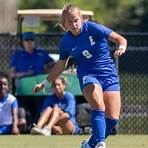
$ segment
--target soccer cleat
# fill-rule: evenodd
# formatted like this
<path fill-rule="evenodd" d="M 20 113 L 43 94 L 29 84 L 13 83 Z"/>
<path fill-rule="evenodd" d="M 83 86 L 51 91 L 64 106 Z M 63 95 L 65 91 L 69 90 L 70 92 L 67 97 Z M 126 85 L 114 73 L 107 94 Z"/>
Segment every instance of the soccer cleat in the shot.
<path fill-rule="evenodd" d="M 50 129 L 46 126 L 45 125 L 43 129 L 41 129 L 40 134 L 46 136 L 51 136 L 51 129 Z"/>
<path fill-rule="evenodd" d="M 106 146 L 105 147 L 105 142 L 100 142 L 94 147 L 97 148 L 105 148 Z"/>
<path fill-rule="evenodd" d="M 88 140 L 84 140 L 81 144 L 81 148 L 91 148 L 89 144 L 88 145 Z"/>
<path fill-rule="evenodd" d="M 31 134 L 34 135 L 40 135 L 41 131 L 41 128 L 35 127 L 34 126 L 31 130 Z"/>

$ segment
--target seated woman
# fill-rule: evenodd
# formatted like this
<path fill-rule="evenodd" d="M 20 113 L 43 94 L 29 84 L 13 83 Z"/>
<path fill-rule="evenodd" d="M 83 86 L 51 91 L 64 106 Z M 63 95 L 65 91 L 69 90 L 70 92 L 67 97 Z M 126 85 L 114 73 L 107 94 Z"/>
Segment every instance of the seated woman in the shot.
<path fill-rule="evenodd" d="M 31 134 L 36 134 L 49 136 L 52 134 L 60 135 L 65 134 L 69 135 L 72 134 L 78 134 L 79 132 L 79 128 L 76 121 L 75 117 L 76 107 L 75 98 L 70 92 L 66 92 L 64 91 L 66 86 L 66 79 L 62 77 L 59 77 L 53 81 L 51 85 L 53 92 L 53 94 L 47 97 L 44 102 L 43 105 L 42 109 L 41 114 L 37 123 L 37 125 L 31 129 Z"/>
<path fill-rule="evenodd" d="M 50 72 L 50 71 L 52 67 L 55 63 L 54 59 L 49 55 L 47 51 L 41 48 L 38 48 L 36 45 L 36 34 L 33 32 L 24 32 L 22 35 L 22 46 L 12 54 L 10 58 L 9 69 L 9 75 L 12 79 L 12 90 L 14 95 L 19 85 L 19 79 L 23 77 L 29 76 L 42 74 L 45 73 Z"/>
<path fill-rule="evenodd" d="M 25 111 L 23 108 L 19 108 L 18 105 L 17 98 L 11 94 L 9 92 L 8 79 L 8 75 L 2 72 L 0 72 L 0 135 L 8 134 L 12 134 L 16 135 L 20 133 L 24 132 L 26 126 Z"/>

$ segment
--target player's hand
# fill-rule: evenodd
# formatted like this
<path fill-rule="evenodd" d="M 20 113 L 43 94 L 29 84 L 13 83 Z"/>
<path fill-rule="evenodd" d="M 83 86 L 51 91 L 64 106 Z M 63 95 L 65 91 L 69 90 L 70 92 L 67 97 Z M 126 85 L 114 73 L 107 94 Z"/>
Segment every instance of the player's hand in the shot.
<path fill-rule="evenodd" d="M 117 49 L 114 53 L 114 57 L 118 57 L 125 53 L 125 49 L 122 49 L 121 48 Z"/>
<path fill-rule="evenodd" d="M 33 88 L 33 92 L 36 93 L 43 89 L 45 86 L 41 83 L 38 84 L 34 86 L 36 87 Z"/>
<path fill-rule="evenodd" d="M 20 134 L 20 132 L 18 128 L 19 127 L 13 127 L 12 130 L 12 134 L 16 135 Z"/>

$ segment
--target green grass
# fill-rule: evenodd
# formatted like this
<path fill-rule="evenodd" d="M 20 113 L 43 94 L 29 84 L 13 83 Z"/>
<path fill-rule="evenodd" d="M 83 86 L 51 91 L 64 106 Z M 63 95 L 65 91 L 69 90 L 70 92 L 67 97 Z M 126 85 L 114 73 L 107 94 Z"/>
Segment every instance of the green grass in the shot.
<path fill-rule="evenodd" d="M 89 137 L 87 136 L 53 136 L 49 137 L 41 136 L 21 135 L 17 136 L 0 136 L 0 148 L 80 148 L 80 143 L 85 139 Z M 148 136 L 146 135 L 117 135 L 115 136 L 111 136 L 106 140 L 107 146 L 107 148 L 147 148 L 148 146 Z"/>

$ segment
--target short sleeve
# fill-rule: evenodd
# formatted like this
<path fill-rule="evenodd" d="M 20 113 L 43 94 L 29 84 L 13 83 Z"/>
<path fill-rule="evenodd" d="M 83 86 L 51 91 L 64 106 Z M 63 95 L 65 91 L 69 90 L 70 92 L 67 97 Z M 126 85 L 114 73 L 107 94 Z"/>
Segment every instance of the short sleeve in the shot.
<path fill-rule="evenodd" d="M 70 117 L 75 116 L 75 112 L 76 106 L 75 107 L 76 104 L 74 95 L 68 92 L 64 95 L 67 95 L 65 96 L 67 99 L 67 107 L 65 108 L 65 112 L 69 113 Z"/>
<path fill-rule="evenodd" d="M 96 36 L 98 36 L 102 38 L 108 38 L 112 31 L 111 29 L 101 24 L 98 24 L 94 22 L 88 22 L 88 27 L 91 32 Z"/>
<path fill-rule="evenodd" d="M 53 95 L 46 97 L 41 108 L 40 112 L 41 112 L 46 108 L 49 106 L 53 107 Z"/>
<path fill-rule="evenodd" d="M 18 103 L 16 99 L 15 99 L 12 104 L 11 106 L 11 110 L 12 109 L 18 108 Z"/>

